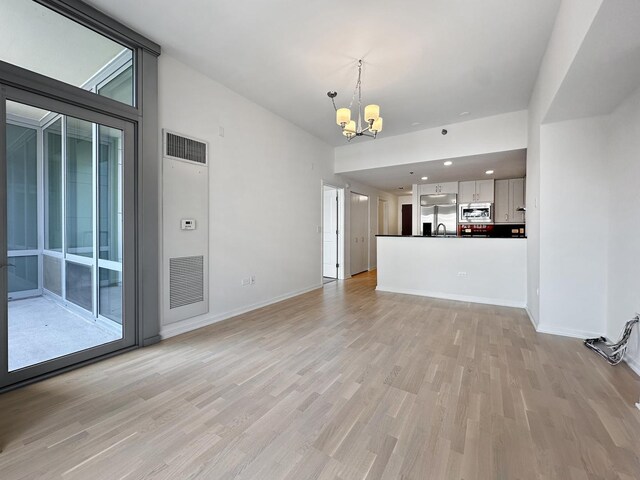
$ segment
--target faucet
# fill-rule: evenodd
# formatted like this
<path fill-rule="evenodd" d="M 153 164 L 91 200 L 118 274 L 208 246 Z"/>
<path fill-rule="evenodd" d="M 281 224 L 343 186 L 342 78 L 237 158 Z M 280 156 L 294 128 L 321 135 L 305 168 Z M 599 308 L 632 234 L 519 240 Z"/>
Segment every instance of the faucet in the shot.
<path fill-rule="evenodd" d="M 441 225 L 444 229 L 444 234 L 445 238 L 447 234 L 446 225 L 443 223 L 439 223 L 437 227 L 435 233 L 435 235 L 437 238 Z"/>

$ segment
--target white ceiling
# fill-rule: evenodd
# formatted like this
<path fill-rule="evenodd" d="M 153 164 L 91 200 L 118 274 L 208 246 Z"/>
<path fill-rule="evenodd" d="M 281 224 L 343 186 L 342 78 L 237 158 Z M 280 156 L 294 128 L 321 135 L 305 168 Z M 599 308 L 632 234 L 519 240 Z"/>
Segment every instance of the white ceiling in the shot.
<path fill-rule="evenodd" d="M 365 2 L 348 2 L 333 0 L 245 0 L 241 1 L 183 0 L 86 0 L 91 4 L 160 44 L 165 51 L 230 88 L 334 145 L 345 143 L 334 121 L 334 112 L 325 92 L 336 89 L 338 106 L 349 103 L 356 78 L 356 59 L 364 58 L 363 101 L 380 104 L 387 136 L 457 122 L 461 112 L 470 112 L 465 120 L 526 108 L 561 0 L 372 0 Z"/>
<path fill-rule="evenodd" d="M 454 163 L 448 167 L 444 165 L 445 160 L 440 160 L 350 172 L 344 176 L 358 182 L 398 195 L 408 194 L 415 183 L 433 183 L 487 179 L 491 178 L 495 179 L 522 178 L 526 173 L 526 148 L 509 151 L 448 159 Z M 493 175 L 486 175 L 486 170 L 495 170 Z M 425 182 L 420 178 L 424 176 L 429 177 Z"/>
<path fill-rule="evenodd" d="M 12 101 L 7 101 L 6 107 L 7 109 L 7 114 L 24 119 L 30 120 L 35 122 L 39 122 L 45 118 L 50 112 L 42 109 L 19 103 Z"/>

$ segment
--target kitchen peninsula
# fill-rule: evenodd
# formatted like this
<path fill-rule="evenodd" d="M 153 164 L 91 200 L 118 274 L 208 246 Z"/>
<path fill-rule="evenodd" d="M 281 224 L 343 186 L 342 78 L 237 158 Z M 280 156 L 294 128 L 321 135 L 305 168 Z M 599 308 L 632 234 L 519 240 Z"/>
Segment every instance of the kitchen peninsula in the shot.
<path fill-rule="evenodd" d="M 526 237 L 523 177 L 496 180 L 490 179 L 413 185 L 413 236 L 378 235 L 377 240 L 377 290 L 471 302 L 523 308 L 526 304 Z"/>
<path fill-rule="evenodd" d="M 483 238 L 404 236 L 390 236 L 378 235 L 377 240 L 377 290 L 470 302 L 525 308 L 526 302 L 526 238 Z"/>

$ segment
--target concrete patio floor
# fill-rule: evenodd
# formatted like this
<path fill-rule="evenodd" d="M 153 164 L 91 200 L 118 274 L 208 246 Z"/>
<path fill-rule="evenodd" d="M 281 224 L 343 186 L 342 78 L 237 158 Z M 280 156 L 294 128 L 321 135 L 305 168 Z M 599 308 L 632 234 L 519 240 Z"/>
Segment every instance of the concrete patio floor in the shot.
<path fill-rule="evenodd" d="M 9 371 L 12 371 L 116 340 L 120 339 L 122 334 L 104 327 L 99 323 L 72 311 L 52 299 L 42 296 L 33 298 L 9 301 L 9 353 L 8 357 Z"/>

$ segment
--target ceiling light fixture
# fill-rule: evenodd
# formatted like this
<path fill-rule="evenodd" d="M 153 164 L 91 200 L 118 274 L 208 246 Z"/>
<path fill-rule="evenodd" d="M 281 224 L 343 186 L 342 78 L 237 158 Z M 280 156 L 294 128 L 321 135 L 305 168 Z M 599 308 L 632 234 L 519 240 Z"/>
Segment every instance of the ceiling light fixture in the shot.
<path fill-rule="evenodd" d="M 491 176 L 494 172 L 494 170 L 488 170 L 484 173 Z"/>
<path fill-rule="evenodd" d="M 357 136 L 364 136 L 376 138 L 378 133 L 382 131 L 383 123 L 383 119 L 380 115 L 380 107 L 375 104 L 367 105 L 364 110 L 365 129 L 362 125 L 363 116 L 361 87 L 362 69 L 363 61 L 358 59 L 358 77 L 352 98 L 349 107 L 337 108 L 335 101 L 338 92 L 332 91 L 327 92 L 327 96 L 331 99 L 336 113 L 336 123 L 341 127 L 343 135 L 350 141 Z M 357 122 L 351 119 L 351 111 L 357 96 Z"/>
<path fill-rule="evenodd" d="M 428 178 L 427 176 L 423 176 L 422 178 L 421 176 L 421 180 L 425 181 L 429 179 Z"/>
<path fill-rule="evenodd" d="M 445 161 L 444 164 L 444 166 L 450 166 L 454 163 L 451 161 Z"/>

